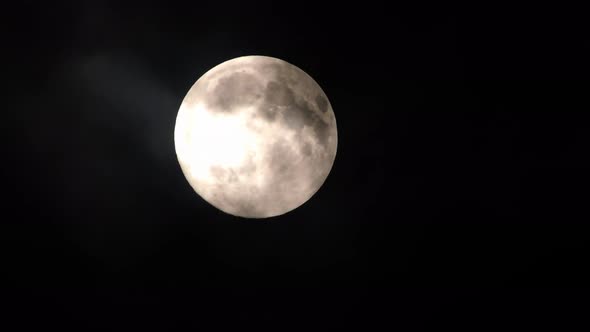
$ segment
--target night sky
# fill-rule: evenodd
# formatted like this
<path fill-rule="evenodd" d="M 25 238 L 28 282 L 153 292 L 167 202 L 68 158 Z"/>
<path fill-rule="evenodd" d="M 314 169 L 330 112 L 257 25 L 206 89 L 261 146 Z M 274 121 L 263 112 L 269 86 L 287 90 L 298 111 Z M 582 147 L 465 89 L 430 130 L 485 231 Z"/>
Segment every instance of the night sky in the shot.
<path fill-rule="evenodd" d="M 9 86 L 2 130 L 17 138 L 3 153 L 4 201 L 1 237 L 2 248 L 0 303 L 4 303 L 0 331 L 36 328 L 81 331 L 101 330 L 215 331 L 226 327 L 283 330 L 433 330 L 465 328 L 472 331 L 541 328 L 570 331 L 588 324 L 589 251 L 588 174 L 588 53 L 590 46 L 585 12 L 572 8 L 469 8 L 438 5 L 402 6 L 364 1 L 345 3 L 186 1 L 65 1 L 6 5 L 3 79 Z M 173 134 L 176 115 L 185 93 L 203 73 L 221 62 L 243 55 L 268 55 L 288 61 L 312 75 L 330 99 L 338 125 L 338 153 L 331 173 L 317 194 L 298 209 L 265 222 L 226 215 L 200 198 L 187 183 L 175 156 Z"/>

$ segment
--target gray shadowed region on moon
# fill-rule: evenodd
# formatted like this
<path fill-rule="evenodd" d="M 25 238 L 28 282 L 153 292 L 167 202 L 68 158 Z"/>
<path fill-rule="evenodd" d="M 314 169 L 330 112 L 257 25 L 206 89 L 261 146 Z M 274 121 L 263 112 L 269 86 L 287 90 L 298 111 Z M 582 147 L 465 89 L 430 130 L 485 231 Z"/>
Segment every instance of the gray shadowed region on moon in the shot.
<path fill-rule="evenodd" d="M 206 201 L 228 214 L 250 218 L 266 218 L 284 214 L 302 205 L 316 193 L 325 181 L 334 163 L 337 147 L 337 132 L 335 116 L 327 97 L 318 84 L 302 70 L 284 60 L 263 56 L 245 56 L 226 61 L 205 73 L 191 88 L 184 99 L 178 113 L 174 135 L 177 155 L 182 170 L 193 189 Z"/>

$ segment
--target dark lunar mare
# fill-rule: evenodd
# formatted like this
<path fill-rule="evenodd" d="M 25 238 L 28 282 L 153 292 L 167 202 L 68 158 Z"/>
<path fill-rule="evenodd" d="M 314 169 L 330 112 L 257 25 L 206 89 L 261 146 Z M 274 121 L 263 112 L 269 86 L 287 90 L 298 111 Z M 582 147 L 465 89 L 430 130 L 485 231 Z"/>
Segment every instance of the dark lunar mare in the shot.
<path fill-rule="evenodd" d="M 219 79 L 218 83 L 213 92 L 207 100 L 209 109 L 221 112 L 233 112 L 241 106 L 251 105 L 262 97 L 263 85 L 257 77 L 251 74 L 243 72 L 234 72 L 227 76 Z"/>
<path fill-rule="evenodd" d="M 278 112 L 282 113 L 285 124 L 287 127 L 297 132 L 305 126 L 311 127 L 314 131 L 316 138 L 322 146 L 326 144 L 329 136 L 329 126 L 319 115 L 316 109 L 320 109 L 320 105 L 315 105 L 308 102 L 305 97 L 298 94 L 285 81 L 270 81 L 267 85 L 265 90 L 263 103 L 260 107 L 261 114 L 269 121 L 274 121 Z M 325 102 L 321 107 L 328 107 L 327 99 L 319 95 L 319 100 L 324 100 Z"/>
<path fill-rule="evenodd" d="M 297 92 L 303 87 L 311 91 L 321 90 L 319 86 L 303 72 L 287 64 L 272 63 L 254 64 L 257 71 L 274 78 L 265 85 L 255 75 L 245 72 L 238 67 L 231 68 L 232 72 L 219 79 L 217 84 L 207 100 L 208 107 L 211 111 L 229 113 L 234 112 L 244 106 L 248 106 L 258 103 L 259 115 L 267 121 L 272 122 L 277 119 L 278 114 L 282 114 L 282 118 L 286 126 L 295 131 L 299 131 L 305 126 L 312 128 L 316 138 L 323 147 L 326 143 L 330 133 L 330 126 L 319 116 L 329 110 L 329 103 L 326 97 L 321 94 L 315 96 L 308 96 L 309 99 Z"/>

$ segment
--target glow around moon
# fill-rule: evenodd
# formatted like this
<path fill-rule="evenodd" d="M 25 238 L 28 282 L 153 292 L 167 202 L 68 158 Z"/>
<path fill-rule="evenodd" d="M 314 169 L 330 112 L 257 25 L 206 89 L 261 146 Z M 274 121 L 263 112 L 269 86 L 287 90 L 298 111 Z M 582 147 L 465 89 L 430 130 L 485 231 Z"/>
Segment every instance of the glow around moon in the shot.
<path fill-rule="evenodd" d="M 207 72 L 192 86 L 182 103 L 177 116 L 174 136 L 177 156 L 183 173 L 194 190 L 210 204 L 229 214 L 249 218 L 264 218 L 280 215 L 299 207 L 315 194 L 326 180 L 335 159 L 337 147 L 337 132 L 335 116 L 329 101 L 319 85 L 307 74 L 295 66 L 276 58 L 261 56 L 245 56 L 226 61 Z"/>

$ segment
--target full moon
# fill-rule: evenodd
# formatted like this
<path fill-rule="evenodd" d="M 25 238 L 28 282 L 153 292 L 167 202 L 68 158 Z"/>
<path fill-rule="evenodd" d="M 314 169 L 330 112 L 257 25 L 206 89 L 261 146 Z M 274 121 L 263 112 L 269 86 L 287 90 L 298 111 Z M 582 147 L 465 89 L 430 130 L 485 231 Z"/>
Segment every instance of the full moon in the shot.
<path fill-rule="evenodd" d="M 211 205 L 228 214 L 248 218 L 266 218 L 284 214 L 300 206 L 310 199 L 324 183 L 334 163 L 337 147 L 336 119 L 329 100 L 319 85 L 301 69 L 283 60 L 265 56 L 244 56 L 221 63 L 201 76 L 187 93 L 180 107 L 176 120 L 174 136 L 177 157 L 183 173 L 194 191 Z"/>

